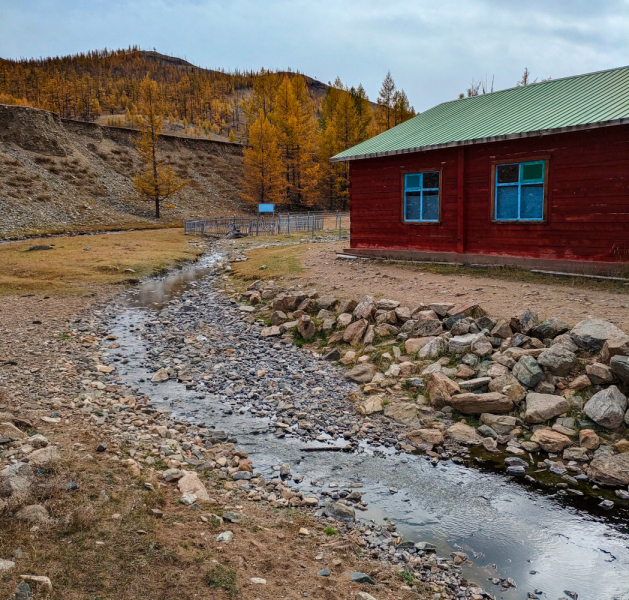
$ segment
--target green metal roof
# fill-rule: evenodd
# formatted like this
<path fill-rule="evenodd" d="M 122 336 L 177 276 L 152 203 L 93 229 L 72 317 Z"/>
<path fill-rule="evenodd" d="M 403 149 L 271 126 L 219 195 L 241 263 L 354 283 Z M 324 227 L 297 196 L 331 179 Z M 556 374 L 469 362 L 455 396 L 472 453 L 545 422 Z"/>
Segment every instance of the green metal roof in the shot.
<path fill-rule="evenodd" d="M 420 151 L 507 139 L 629 123 L 629 66 L 614 69 L 542 82 L 463 99 L 442 103 L 385 132 L 334 156 L 330 161 L 344 161 Z"/>

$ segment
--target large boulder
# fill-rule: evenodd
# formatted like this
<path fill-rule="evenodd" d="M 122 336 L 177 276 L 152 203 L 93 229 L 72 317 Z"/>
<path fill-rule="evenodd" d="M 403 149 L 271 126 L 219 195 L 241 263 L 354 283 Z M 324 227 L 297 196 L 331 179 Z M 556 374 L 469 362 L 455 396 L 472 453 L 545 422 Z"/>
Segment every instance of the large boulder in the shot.
<path fill-rule="evenodd" d="M 326 516 L 345 521 L 352 520 L 355 518 L 355 510 L 350 506 L 341 503 L 333 502 L 329 502 L 324 506 L 323 512 Z"/>
<path fill-rule="evenodd" d="M 454 336 L 448 340 L 448 348 L 450 352 L 457 354 L 461 354 L 470 350 L 472 344 L 478 336 L 478 334 L 464 334 L 466 335 Z"/>
<path fill-rule="evenodd" d="M 447 433 L 450 439 L 458 443 L 465 445 L 482 445 L 482 438 L 473 427 L 470 426 L 463 422 L 460 422 L 453 425 L 447 429 Z"/>
<path fill-rule="evenodd" d="M 345 373 L 346 378 L 357 383 L 369 383 L 373 378 L 377 370 L 377 368 L 371 363 L 366 362 L 357 365 L 353 368 Z"/>
<path fill-rule="evenodd" d="M 376 310 L 376 305 L 373 298 L 370 296 L 365 296 L 358 304 L 354 310 L 354 315 L 356 319 L 363 320 L 363 319 L 368 320 L 372 318 Z"/>
<path fill-rule="evenodd" d="M 610 322 L 599 318 L 588 318 L 578 323 L 570 332 L 572 338 L 577 345 L 581 348 L 591 350 L 601 349 L 607 340 L 627 336 L 623 331 Z"/>
<path fill-rule="evenodd" d="M 524 385 L 530 388 L 534 388 L 538 384 L 544 379 L 544 373 L 537 362 L 531 355 L 523 355 L 514 366 L 512 372 L 514 377 L 520 381 Z"/>
<path fill-rule="evenodd" d="M 413 335 L 420 337 L 430 337 L 439 336 L 443 331 L 443 327 L 441 323 L 438 319 L 427 319 L 423 320 L 419 320 L 415 326 L 413 330 Z"/>
<path fill-rule="evenodd" d="M 589 466 L 589 475 L 591 479 L 600 484 L 615 486 L 625 486 L 629 485 L 629 453 L 624 453 L 615 455 L 601 456 L 593 459 Z"/>
<path fill-rule="evenodd" d="M 458 384 L 450 379 L 444 374 L 440 372 L 435 372 L 427 374 L 425 379 L 426 387 L 431 403 L 435 407 L 440 408 L 449 402 L 452 395 L 460 392 L 460 388 Z"/>
<path fill-rule="evenodd" d="M 610 364 L 611 371 L 624 383 L 629 385 L 629 356 L 616 355 L 611 359 Z"/>
<path fill-rule="evenodd" d="M 339 313 L 352 313 L 357 306 L 357 302 L 352 299 L 345 299 L 340 302 L 338 309 Z"/>
<path fill-rule="evenodd" d="M 531 437 L 531 441 L 538 444 L 544 451 L 556 453 L 560 452 L 565 448 L 571 444 L 571 440 L 565 435 L 550 429 L 542 429 L 535 432 Z"/>
<path fill-rule="evenodd" d="M 347 327 L 343 333 L 343 341 L 352 345 L 355 345 L 359 344 L 368 326 L 368 322 L 366 319 L 362 319 L 351 324 Z"/>
<path fill-rule="evenodd" d="M 546 349 L 538 356 L 537 360 L 538 364 L 545 368 L 549 372 L 558 376 L 565 376 L 576 366 L 577 358 L 575 354 L 560 344 L 558 344 Z"/>
<path fill-rule="evenodd" d="M 497 434 L 502 435 L 507 434 L 515 428 L 517 424 L 517 420 L 515 417 L 507 415 L 497 415 L 486 413 L 480 415 L 480 422 L 494 430 Z"/>
<path fill-rule="evenodd" d="M 493 351 L 493 347 L 491 343 L 487 337 L 483 335 L 479 335 L 471 344 L 470 348 L 472 352 L 476 355 L 481 357 L 490 355 Z"/>
<path fill-rule="evenodd" d="M 400 302 L 391 299 L 381 298 L 376 302 L 376 306 L 378 310 L 393 311 L 400 306 Z"/>
<path fill-rule="evenodd" d="M 562 321 L 556 318 L 550 318 L 535 326 L 529 331 L 528 335 L 540 339 L 553 339 L 569 331 L 570 328 Z"/>
<path fill-rule="evenodd" d="M 499 413 L 509 413 L 514 407 L 512 400 L 508 397 L 498 392 L 491 392 L 482 394 L 468 393 L 458 394 L 451 397 L 449 404 L 457 411 L 464 414 Z"/>
<path fill-rule="evenodd" d="M 591 384 L 600 385 L 605 385 L 613 383 L 616 379 L 615 375 L 610 367 L 602 363 L 594 363 L 586 365 L 586 372 Z"/>
<path fill-rule="evenodd" d="M 187 472 L 177 483 L 179 490 L 182 494 L 190 493 L 195 495 L 198 500 L 204 502 L 210 502 L 210 498 L 206 488 L 195 472 Z"/>
<path fill-rule="evenodd" d="M 405 437 L 411 441 L 412 443 L 420 445 L 425 444 L 432 446 L 438 446 L 443 444 L 444 440 L 443 434 L 439 429 L 433 428 L 424 428 L 413 430 L 407 433 Z"/>
<path fill-rule="evenodd" d="M 537 314 L 527 308 L 521 315 L 511 318 L 510 322 L 510 326 L 513 331 L 517 333 L 521 333 L 527 336 L 532 329 L 539 324 L 539 318 Z"/>
<path fill-rule="evenodd" d="M 317 308 L 322 309 L 331 310 L 335 306 L 337 302 L 337 298 L 331 295 L 323 295 L 316 300 Z"/>
<path fill-rule="evenodd" d="M 622 425 L 625 413 L 627 409 L 627 399 L 614 384 L 613 385 L 593 395 L 584 407 L 585 414 L 593 421 L 603 427 L 610 429 L 616 429 Z"/>
<path fill-rule="evenodd" d="M 420 351 L 423 347 L 424 348 L 430 341 L 441 338 L 429 337 L 423 337 L 419 338 L 411 338 L 406 340 L 404 344 L 406 353 L 410 355 Z M 445 342 L 442 341 L 445 347 Z"/>
<path fill-rule="evenodd" d="M 297 324 L 297 328 L 303 339 L 307 340 L 312 338 L 316 333 L 316 326 L 310 316 L 304 313 L 299 319 Z"/>
<path fill-rule="evenodd" d="M 25 434 L 13 424 L 8 422 L 4 422 L 0 424 L 0 439 L 10 440 L 12 441 L 25 440 L 28 436 Z"/>
<path fill-rule="evenodd" d="M 526 401 L 525 420 L 530 423 L 541 423 L 569 411 L 570 405 L 567 399 L 560 396 L 532 392 L 527 394 Z"/>
<path fill-rule="evenodd" d="M 367 416 L 375 413 L 382 412 L 384 407 L 383 403 L 384 401 L 384 396 L 380 395 L 375 395 L 367 398 L 357 407 L 357 411 L 361 414 Z"/>
<path fill-rule="evenodd" d="M 439 357 L 445 353 L 447 349 L 447 343 L 442 337 L 436 337 L 431 339 L 427 344 L 420 349 L 419 354 L 419 358 L 435 359 Z M 419 338 L 422 339 L 427 339 L 425 338 Z"/>
<path fill-rule="evenodd" d="M 387 417 L 410 426 L 418 427 L 421 423 L 421 414 L 416 403 L 400 401 L 398 402 L 392 402 L 384 406 L 384 415 Z"/>

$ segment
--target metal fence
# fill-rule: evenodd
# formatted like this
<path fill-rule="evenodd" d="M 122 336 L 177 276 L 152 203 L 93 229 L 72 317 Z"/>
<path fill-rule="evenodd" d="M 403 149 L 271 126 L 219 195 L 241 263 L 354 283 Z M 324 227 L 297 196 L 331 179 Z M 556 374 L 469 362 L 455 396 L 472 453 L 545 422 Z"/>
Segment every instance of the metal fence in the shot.
<path fill-rule="evenodd" d="M 271 235 L 298 233 L 311 233 L 312 237 L 317 232 L 337 232 L 340 238 L 344 229 L 348 230 L 350 223 L 350 214 L 337 212 L 310 212 L 293 214 L 287 213 L 281 213 L 271 216 L 259 216 L 247 218 L 237 217 L 209 219 L 186 220 L 184 230 L 186 234 L 224 236 L 248 236 Z"/>

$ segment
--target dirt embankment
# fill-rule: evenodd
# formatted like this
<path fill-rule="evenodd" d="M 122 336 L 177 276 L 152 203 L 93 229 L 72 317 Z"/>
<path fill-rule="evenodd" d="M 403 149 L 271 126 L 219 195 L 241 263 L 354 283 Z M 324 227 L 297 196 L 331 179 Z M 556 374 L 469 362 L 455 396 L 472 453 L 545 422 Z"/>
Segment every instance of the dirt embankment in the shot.
<path fill-rule="evenodd" d="M 155 223 L 152 204 L 141 200 L 134 189 L 133 178 L 140 166 L 133 142 L 137 135 L 134 131 L 60 119 L 56 114 L 32 108 L 0 105 L 0 237 L 29 233 L 143 225 Z M 190 185 L 176 198 L 164 207 L 162 222 L 174 222 L 193 217 L 225 216 L 241 213 L 244 208 L 239 196 L 239 181 L 242 175 L 242 146 L 206 140 L 162 136 L 160 141 L 164 159 L 181 176 L 189 179 Z"/>

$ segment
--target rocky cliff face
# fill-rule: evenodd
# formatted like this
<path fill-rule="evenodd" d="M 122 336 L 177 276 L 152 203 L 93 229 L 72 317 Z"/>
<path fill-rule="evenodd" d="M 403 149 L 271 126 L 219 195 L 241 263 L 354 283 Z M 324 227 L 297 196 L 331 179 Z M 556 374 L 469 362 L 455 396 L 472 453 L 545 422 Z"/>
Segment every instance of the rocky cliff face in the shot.
<path fill-rule="evenodd" d="M 52 113 L 32 108 L 0 105 L 0 237 L 58 230 L 78 230 L 97 227 L 137 226 L 154 221 L 151 203 L 144 202 L 138 197 L 133 186 L 133 177 L 140 166 L 133 142 L 138 133 L 131 130 L 65 120 Z M 239 184 L 242 173 L 242 146 L 206 140 L 162 136 L 160 143 L 164 159 L 180 175 L 191 180 L 188 188 L 164 208 L 162 222 L 180 221 L 190 217 L 216 217 L 242 213 L 244 208 L 239 197 Z"/>

